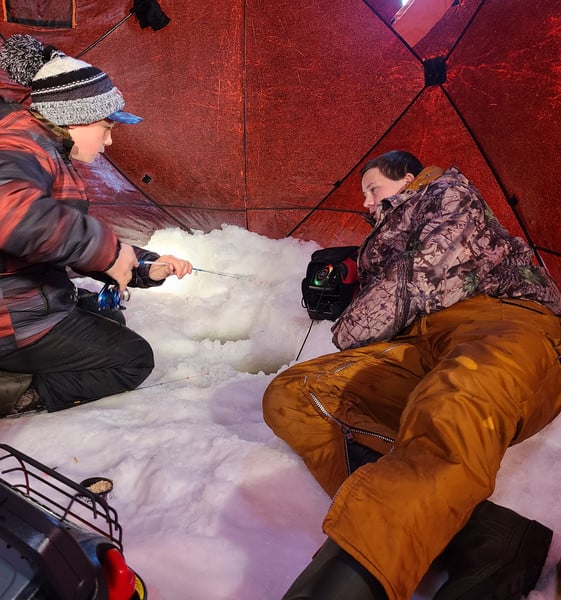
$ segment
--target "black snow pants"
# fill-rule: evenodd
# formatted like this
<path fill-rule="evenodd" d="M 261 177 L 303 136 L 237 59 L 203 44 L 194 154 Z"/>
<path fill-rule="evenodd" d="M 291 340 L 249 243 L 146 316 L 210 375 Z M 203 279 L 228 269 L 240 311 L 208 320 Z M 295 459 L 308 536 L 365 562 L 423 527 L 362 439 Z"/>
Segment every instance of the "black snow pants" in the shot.
<path fill-rule="evenodd" d="M 48 411 L 52 412 L 136 388 L 148 377 L 154 366 L 153 352 L 147 341 L 130 329 L 115 320 L 76 307 L 73 312 L 42 338 L 28 347 L 16 351 L 0 358 L 0 370 L 33 374 L 32 383 Z"/>

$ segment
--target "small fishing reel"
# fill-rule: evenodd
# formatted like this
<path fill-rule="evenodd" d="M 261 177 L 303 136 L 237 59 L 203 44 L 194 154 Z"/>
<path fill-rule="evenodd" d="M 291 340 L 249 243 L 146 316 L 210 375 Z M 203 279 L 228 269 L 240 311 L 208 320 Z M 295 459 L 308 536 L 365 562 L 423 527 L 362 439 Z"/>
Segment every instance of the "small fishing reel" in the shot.
<path fill-rule="evenodd" d="M 106 284 L 98 294 L 97 298 L 98 308 L 99 311 L 110 310 L 119 310 L 117 309 L 125 310 L 121 303 L 128 301 L 130 298 L 130 293 L 128 289 L 121 291 L 117 285 L 111 284 Z"/>

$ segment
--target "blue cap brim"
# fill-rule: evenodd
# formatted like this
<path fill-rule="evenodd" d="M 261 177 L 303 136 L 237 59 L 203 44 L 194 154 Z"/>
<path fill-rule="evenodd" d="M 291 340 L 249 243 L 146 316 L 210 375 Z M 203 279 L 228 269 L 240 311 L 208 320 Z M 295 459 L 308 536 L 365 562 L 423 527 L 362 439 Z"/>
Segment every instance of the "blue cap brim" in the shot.
<path fill-rule="evenodd" d="M 136 124 L 142 121 L 143 119 L 136 115 L 123 111 L 116 111 L 116 112 L 108 116 L 107 119 L 117 122 L 129 124 Z"/>

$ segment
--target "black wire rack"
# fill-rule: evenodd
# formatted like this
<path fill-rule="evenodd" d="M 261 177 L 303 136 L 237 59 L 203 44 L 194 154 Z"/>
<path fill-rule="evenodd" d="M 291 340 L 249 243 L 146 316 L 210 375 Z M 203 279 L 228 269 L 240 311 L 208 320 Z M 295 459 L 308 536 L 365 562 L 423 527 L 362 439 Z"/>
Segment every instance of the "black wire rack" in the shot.
<path fill-rule="evenodd" d="M 71 523 L 106 537 L 122 551 L 122 530 L 117 513 L 104 498 L 52 469 L 12 447 L 4 444 L 0 444 L 0 484 L 6 485 L 38 504 L 62 523 Z"/>

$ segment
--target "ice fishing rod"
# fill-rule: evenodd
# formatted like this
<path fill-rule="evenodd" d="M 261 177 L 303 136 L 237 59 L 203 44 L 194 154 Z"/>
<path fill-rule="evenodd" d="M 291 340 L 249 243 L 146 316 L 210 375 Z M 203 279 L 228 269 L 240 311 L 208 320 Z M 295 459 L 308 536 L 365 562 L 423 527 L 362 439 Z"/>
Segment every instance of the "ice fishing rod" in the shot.
<path fill-rule="evenodd" d="M 97 307 L 98 311 L 113 310 L 124 310 L 123 302 L 130 300 L 130 292 L 128 289 L 120 290 L 118 286 L 114 284 L 105 284 L 101 291 L 97 295 Z M 247 275 L 228 273 L 192 267 L 193 271 L 202 272 L 233 278 L 250 280 L 255 277 L 252 275 Z M 169 266 L 169 263 L 158 261 L 140 260 L 138 265 L 154 265 Z"/>
<path fill-rule="evenodd" d="M 239 279 L 244 279 L 251 280 L 255 277 L 252 275 L 246 275 L 240 274 L 230 273 L 193 267 L 192 268 L 193 271 L 213 274 L 226 277 L 231 277 Z M 139 263 L 141 265 L 154 265 L 169 266 L 169 263 L 158 261 L 141 260 Z"/>

